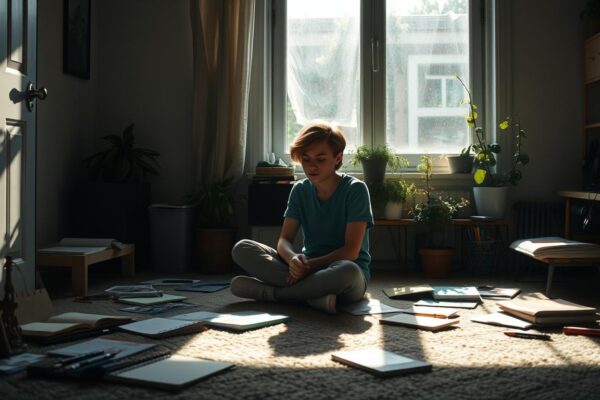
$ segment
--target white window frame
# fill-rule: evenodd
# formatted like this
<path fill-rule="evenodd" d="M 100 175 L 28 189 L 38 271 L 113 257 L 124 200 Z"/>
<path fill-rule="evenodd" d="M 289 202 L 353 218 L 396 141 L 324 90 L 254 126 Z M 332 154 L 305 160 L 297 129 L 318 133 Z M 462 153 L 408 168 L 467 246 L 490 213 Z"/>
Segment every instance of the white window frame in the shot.
<path fill-rule="evenodd" d="M 363 144 L 378 145 L 385 144 L 385 96 L 365 96 L 365 93 L 373 93 L 378 90 L 385 94 L 385 51 L 378 51 L 377 58 L 378 68 L 377 72 L 372 71 L 372 46 L 378 44 L 379 49 L 385 49 L 385 0 L 361 0 L 361 80 L 361 112 L 359 123 L 363 138 Z M 270 138 L 265 140 L 271 144 L 271 151 L 287 162 L 291 161 L 288 153 L 288 149 L 284 148 L 286 127 L 286 84 L 285 67 L 286 35 L 286 0 L 265 0 L 270 6 L 271 17 L 265 19 L 271 22 L 267 29 L 271 42 L 269 69 L 272 77 L 268 103 L 271 116 L 271 126 Z M 498 7 L 497 0 L 469 0 L 469 15 L 470 45 L 469 54 L 470 86 L 480 114 L 486 115 L 486 121 L 493 117 L 495 109 L 487 115 L 487 101 L 495 101 L 496 94 L 490 86 L 491 79 L 486 83 L 485 76 L 496 78 L 494 67 L 495 62 L 489 59 L 493 54 L 488 48 L 484 48 L 484 42 L 487 46 L 494 43 L 496 24 L 486 27 L 484 21 L 490 16 L 495 17 Z M 442 154 L 431 154 L 433 159 L 436 173 L 447 171 L 447 162 L 442 158 Z M 406 156 L 411 164 L 412 171 L 418 162 L 419 154 L 401 154 Z M 353 171 L 346 162 L 347 170 Z M 374 15 L 381 15 L 379 21 Z M 460 115 L 465 114 L 459 107 Z M 493 135 L 493 128 L 488 134 Z"/>

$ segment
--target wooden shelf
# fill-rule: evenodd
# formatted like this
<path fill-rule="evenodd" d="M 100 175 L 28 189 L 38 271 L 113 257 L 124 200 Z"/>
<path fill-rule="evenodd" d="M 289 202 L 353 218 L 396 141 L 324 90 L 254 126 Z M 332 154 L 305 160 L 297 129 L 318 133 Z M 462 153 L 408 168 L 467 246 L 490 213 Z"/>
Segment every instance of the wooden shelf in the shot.
<path fill-rule="evenodd" d="M 600 128 L 600 123 L 591 123 L 593 124 L 588 124 L 584 125 L 584 129 L 591 129 Z"/>

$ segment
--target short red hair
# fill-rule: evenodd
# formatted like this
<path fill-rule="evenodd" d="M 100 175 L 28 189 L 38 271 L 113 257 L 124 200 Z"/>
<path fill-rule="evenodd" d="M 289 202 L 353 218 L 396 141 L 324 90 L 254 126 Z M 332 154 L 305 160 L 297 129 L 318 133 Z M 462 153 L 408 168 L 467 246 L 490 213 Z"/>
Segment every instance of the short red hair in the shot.
<path fill-rule="evenodd" d="M 324 121 L 314 121 L 303 127 L 297 135 L 290 147 L 290 153 L 292 161 L 300 162 L 303 154 L 307 149 L 320 142 L 326 142 L 331 149 L 334 156 L 344 151 L 346 144 L 342 129 L 338 126 Z M 342 166 L 341 160 L 336 166 L 336 170 Z"/>

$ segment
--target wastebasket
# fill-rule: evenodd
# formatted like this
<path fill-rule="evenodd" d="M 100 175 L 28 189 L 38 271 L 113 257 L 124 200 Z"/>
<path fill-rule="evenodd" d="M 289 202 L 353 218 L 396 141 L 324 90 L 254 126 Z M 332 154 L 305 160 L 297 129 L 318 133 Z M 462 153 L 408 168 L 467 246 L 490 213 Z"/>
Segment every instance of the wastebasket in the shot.
<path fill-rule="evenodd" d="M 194 240 L 194 231 L 196 223 L 196 206 L 190 205 L 152 204 L 149 208 L 150 229 L 151 233 L 152 263 L 153 270 L 157 272 L 176 273 L 181 273 L 187 271 L 192 266 L 192 251 Z"/>

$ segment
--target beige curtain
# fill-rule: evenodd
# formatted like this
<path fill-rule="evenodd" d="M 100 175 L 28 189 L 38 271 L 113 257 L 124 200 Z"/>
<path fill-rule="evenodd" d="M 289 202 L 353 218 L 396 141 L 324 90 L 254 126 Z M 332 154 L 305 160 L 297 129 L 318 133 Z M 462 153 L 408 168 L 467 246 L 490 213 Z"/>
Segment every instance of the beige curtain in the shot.
<path fill-rule="evenodd" d="M 244 170 L 244 162 L 247 132 L 248 106 L 255 11 L 255 0 L 190 0 L 192 33 L 193 38 L 194 75 L 193 138 L 196 181 L 208 182 L 228 176 L 241 177 Z"/>

